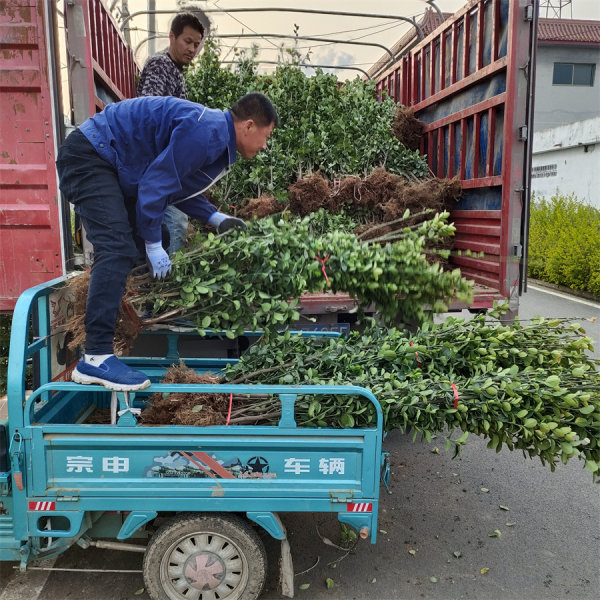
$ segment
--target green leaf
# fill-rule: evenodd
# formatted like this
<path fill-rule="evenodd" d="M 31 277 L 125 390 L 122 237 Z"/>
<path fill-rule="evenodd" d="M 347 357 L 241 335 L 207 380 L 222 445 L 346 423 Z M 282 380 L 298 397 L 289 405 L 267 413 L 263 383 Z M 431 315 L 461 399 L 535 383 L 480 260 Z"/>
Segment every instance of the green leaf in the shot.
<path fill-rule="evenodd" d="M 456 444 L 464 444 L 466 441 L 470 432 L 466 431 L 456 440 Z"/>
<path fill-rule="evenodd" d="M 588 405 L 579 409 L 579 412 L 585 415 L 588 415 L 594 412 L 595 408 L 593 405 Z"/>
<path fill-rule="evenodd" d="M 204 317 L 202 321 L 202 328 L 205 329 L 209 327 L 211 323 L 211 316 L 208 315 Z"/>
<path fill-rule="evenodd" d="M 351 428 L 354 427 L 355 421 L 352 415 L 348 413 L 345 413 L 341 415 L 340 421 L 343 427 L 347 428 Z"/>
<path fill-rule="evenodd" d="M 306 590 L 310 588 L 310 583 L 303 583 L 298 586 L 300 590 Z"/>
<path fill-rule="evenodd" d="M 327 578 L 326 581 L 326 585 L 327 589 L 333 589 L 335 586 L 334 580 L 331 578 Z"/>

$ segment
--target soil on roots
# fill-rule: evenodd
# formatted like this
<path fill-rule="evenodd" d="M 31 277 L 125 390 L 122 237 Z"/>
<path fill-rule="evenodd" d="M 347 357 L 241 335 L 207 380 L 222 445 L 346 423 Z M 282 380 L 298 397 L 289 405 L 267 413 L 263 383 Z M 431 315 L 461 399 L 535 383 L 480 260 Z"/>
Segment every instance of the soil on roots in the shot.
<path fill-rule="evenodd" d="M 289 208 L 292 213 L 304 216 L 317 211 L 321 208 L 326 208 L 331 191 L 329 187 L 327 179 L 323 177 L 319 172 L 307 177 L 296 181 L 289 189 Z"/>
<path fill-rule="evenodd" d="M 228 407 L 228 395 L 223 394 L 183 392 L 185 393 L 172 393 L 165 397 L 160 393 L 153 394 L 149 399 L 149 404 L 140 415 L 140 425 L 164 425 L 169 424 L 180 425 L 203 426 L 225 424 Z M 217 384 L 222 380 L 217 376 L 208 373 L 199 375 L 182 362 L 178 365 L 173 365 L 167 372 L 161 383 Z"/>
<path fill-rule="evenodd" d="M 395 137 L 405 146 L 411 150 L 418 150 L 420 146 L 424 123 L 414 116 L 414 109 L 400 106 L 397 110 L 392 125 L 392 131 Z"/>
<path fill-rule="evenodd" d="M 281 212 L 287 208 L 287 204 L 279 201 L 274 196 L 265 196 L 263 195 L 258 198 L 252 199 L 241 209 L 238 212 L 238 216 L 249 221 L 250 221 L 255 217 L 260 219 L 270 215 L 276 214 Z"/>

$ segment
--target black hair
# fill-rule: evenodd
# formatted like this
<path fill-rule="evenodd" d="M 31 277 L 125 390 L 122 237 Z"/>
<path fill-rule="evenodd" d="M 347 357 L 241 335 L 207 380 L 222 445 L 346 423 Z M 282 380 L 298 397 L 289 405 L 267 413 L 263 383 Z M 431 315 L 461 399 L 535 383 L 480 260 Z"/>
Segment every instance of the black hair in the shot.
<path fill-rule="evenodd" d="M 195 15 L 191 13 L 180 13 L 176 15 L 172 21 L 170 30 L 176 38 L 181 34 L 186 26 L 189 26 L 199 32 L 204 37 L 205 30 L 203 25 Z"/>
<path fill-rule="evenodd" d="M 277 113 L 275 107 L 265 95 L 257 92 L 251 92 L 239 99 L 230 109 L 235 121 L 251 119 L 255 121 L 258 126 L 263 127 L 272 124 L 277 127 L 279 122 Z"/>

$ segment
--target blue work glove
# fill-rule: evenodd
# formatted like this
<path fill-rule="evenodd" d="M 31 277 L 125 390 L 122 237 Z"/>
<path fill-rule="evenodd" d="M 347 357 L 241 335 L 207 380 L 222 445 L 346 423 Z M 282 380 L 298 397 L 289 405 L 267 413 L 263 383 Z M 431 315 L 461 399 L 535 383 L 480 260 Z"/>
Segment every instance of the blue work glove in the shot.
<path fill-rule="evenodd" d="M 145 244 L 146 254 L 149 262 L 152 268 L 153 277 L 161 280 L 166 278 L 171 269 L 171 262 L 167 253 L 162 246 L 162 241 L 156 242 L 146 242 Z"/>
<path fill-rule="evenodd" d="M 215 212 L 209 219 L 208 223 L 216 229 L 219 234 L 223 233 L 233 228 L 239 228 L 243 230 L 247 230 L 247 226 L 245 222 L 238 218 L 230 216 L 220 212 Z"/>

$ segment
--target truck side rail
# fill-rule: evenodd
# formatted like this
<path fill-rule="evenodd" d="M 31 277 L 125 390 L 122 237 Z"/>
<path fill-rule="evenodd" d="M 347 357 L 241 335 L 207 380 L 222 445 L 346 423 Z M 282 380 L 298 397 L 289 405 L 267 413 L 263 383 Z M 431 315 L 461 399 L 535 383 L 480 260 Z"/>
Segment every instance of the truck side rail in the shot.
<path fill-rule="evenodd" d="M 455 243 L 457 249 L 484 253 L 483 258 L 464 255 L 450 258 L 452 263 L 488 293 L 475 295 L 481 306 L 490 305 L 498 294 L 515 304 L 523 275 L 524 246 L 522 221 L 526 219 L 529 196 L 530 173 L 527 167 L 530 151 L 530 120 L 537 20 L 535 3 L 518 0 L 472 0 L 425 38 L 408 44 L 401 59 L 375 74 L 377 92 L 380 98 L 385 94 L 403 105 L 412 107 L 417 117 L 425 123 L 420 152 L 426 154 L 429 166 L 437 177 L 460 177 L 465 196 L 450 214 L 457 228 Z"/>
<path fill-rule="evenodd" d="M 20 296 L 16 304 L 13 316 L 10 341 L 7 383 L 8 411 L 11 416 L 9 423 L 11 429 L 23 426 L 22 408 L 25 404 L 26 394 L 26 369 L 28 360 L 37 355 L 40 383 L 45 384 L 51 379 L 50 336 L 54 333 L 50 331 L 50 308 L 49 295 L 63 287 L 73 275 L 57 278 L 25 290 Z M 33 319 L 33 339 L 29 342 L 29 332 Z"/>
<path fill-rule="evenodd" d="M 140 392 L 145 395 L 156 393 L 201 393 L 251 395 L 277 395 L 281 404 L 281 416 L 278 427 L 296 428 L 295 418 L 295 404 L 299 395 L 353 395 L 360 396 L 368 400 L 374 407 L 377 419 L 376 428 L 379 434 L 383 434 L 383 413 L 380 403 L 370 390 L 359 386 L 347 385 L 305 385 L 217 384 L 170 384 L 154 383 Z M 84 392 L 110 392 L 101 385 L 83 385 L 70 382 L 51 382 L 41 386 L 30 395 L 24 404 L 24 426 L 28 427 L 32 425 L 32 416 L 35 403 L 51 392 L 56 392 L 60 391 L 69 393 Z"/>

